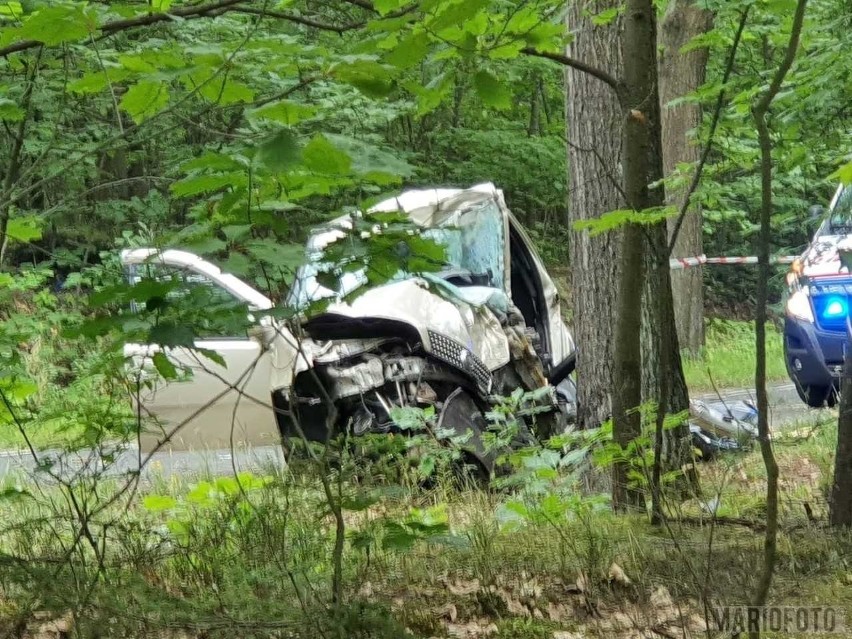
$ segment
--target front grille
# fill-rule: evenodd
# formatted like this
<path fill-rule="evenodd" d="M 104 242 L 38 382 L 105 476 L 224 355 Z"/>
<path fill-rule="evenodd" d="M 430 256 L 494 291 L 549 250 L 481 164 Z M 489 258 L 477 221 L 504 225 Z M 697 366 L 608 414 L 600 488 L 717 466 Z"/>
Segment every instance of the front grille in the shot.
<path fill-rule="evenodd" d="M 490 392 L 492 380 L 491 375 L 484 363 L 480 360 L 466 347 L 453 339 L 429 329 L 428 334 L 432 355 L 441 360 L 468 374 L 485 393 Z"/>

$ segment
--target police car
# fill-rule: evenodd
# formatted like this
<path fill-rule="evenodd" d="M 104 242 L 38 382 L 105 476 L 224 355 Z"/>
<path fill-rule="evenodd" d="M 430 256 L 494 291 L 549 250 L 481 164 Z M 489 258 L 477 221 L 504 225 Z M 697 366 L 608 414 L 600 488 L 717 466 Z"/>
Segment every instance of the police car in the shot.
<path fill-rule="evenodd" d="M 791 270 L 787 275 L 788 293 L 785 309 L 784 347 L 787 370 L 803 402 L 812 407 L 832 406 L 836 403 L 842 367 L 849 345 L 847 329 L 852 291 L 852 185 L 838 187 L 827 211 L 821 206 L 812 207 L 811 216 L 820 222 L 813 239 L 805 252 L 793 262 Z"/>

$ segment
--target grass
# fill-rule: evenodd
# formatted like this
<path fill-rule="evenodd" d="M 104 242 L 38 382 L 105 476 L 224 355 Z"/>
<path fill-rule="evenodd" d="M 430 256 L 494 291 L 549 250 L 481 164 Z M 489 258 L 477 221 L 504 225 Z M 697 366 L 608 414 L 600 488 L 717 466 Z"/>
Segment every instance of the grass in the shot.
<path fill-rule="evenodd" d="M 653 528 L 644 515 L 614 516 L 608 509 L 584 508 L 584 498 L 555 484 L 543 494 L 542 517 L 511 518 L 519 503 L 536 504 L 535 492 L 491 492 L 442 479 L 428 490 L 415 484 L 388 487 L 360 474 L 340 484 L 346 503 L 345 604 L 334 607 L 329 589 L 334 528 L 315 474 L 271 470 L 269 483 L 243 479 L 243 492 L 228 478 L 196 484 L 180 477 L 154 484 L 132 502 L 129 511 L 112 508 L 89 522 L 106 550 L 105 574 L 95 579 L 97 560 L 84 543 L 63 569 L 57 561 L 75 532 L 75 512 L 47 486 L 27 497 L 0 500 L 0 547 L 6 563 L 0 606 L 0 628 L 6 627 L 34 591 L 39 593 L 39 610 L 56 619 L 85 601 L 77 626 L 78 638 L 146 637 L 195 639 L 339 636 L 386 639 L 409 636 L 508 639 L 551 639 L 572 636 L 622 639 L 648 633 L 664 616 L 674 637 L 700 637 L 700 597 L 733 606 L 749 599 L 760 571 L 762 540 L 760 533 L 739 524 L 713 524 L 700 505 L 719 496 L 719 517 L 762 520 L 765 473 L 758 450 L 701 465 L 701 493 L 685 501 L 669 496 L 671 517 L 704 518 L 703 524 L 672 522 L 670 528 Z M 806 436 L 775 439 L 781 475 L 781 526 L 778 569 L 770 598 L 771 604 L 839 606 L 852 621 L 851 535 L 822 528 L 836 427 L 831 421 L 793 430 Z M 77 498 L 105 501 L 120 485 L 104 482 L 93 492 L 80 485 Z M 613 577 L 612 564 L 619 566 L 630 582 Z M 560 514 L 558 496 L 572 506 Z M 810 520 L 805 502 L 819 522 Z"/>
<path fill-rule="evenodd" d="M 714 384 L 719 388 L 751 388 L 754 384 L 755 354 L 755 341 L 753 324 L 749 322 L 712 319 L 707 322 L 705 347 L 699 357 L 694 357 L 684 354 L 683 360 L 684 372 L 690 391 L 712 391 Z M 782 336 L 774 326 L 767 324 L 767 334 L 766 338 L 767 381 L 779 381 L 788 379 L 784 361 Z"/>

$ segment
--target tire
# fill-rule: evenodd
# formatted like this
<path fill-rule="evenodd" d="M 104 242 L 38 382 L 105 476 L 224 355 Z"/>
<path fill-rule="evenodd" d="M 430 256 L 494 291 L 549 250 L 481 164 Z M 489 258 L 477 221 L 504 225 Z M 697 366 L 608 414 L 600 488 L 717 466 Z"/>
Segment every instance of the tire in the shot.
<path fill-rule="evenodd" d="M 836 393 L 833 385 L 825 386 L 803 386 L 794 380 L 794 385 L 801 400 L 807 405 L 812 408 L 822 408 L 826 406 L 833 407 L 836 403 Z"/>
<path fill-rule="evenodd" d="M 445 400 L 438 419 L 437 428 L 439 432 L 444 429 L 449 430 L 461 437 L 467 437 L 467 441 L 460 446 L 465 457 L 474 462 L 485 478 L 490 477 L 495 469 L 495 455 L 493 451 L 487 451 L 483 441 L 482 435 L 486 430 L 488 425 L 484 415 L 470 394 L 461 388 L 456 388 Z"/>

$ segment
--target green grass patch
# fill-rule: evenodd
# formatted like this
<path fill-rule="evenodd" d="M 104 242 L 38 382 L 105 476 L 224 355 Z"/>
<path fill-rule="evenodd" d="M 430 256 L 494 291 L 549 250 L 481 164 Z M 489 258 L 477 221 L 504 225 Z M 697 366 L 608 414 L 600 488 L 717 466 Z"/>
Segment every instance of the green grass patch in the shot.
<path fill-rule="evenodd" d="M 684 354 L 683 361 L 684 371 L 687 383 L 691 390 L 712 390 L 714 384 L 720 388 L 752 387 L 754 383 L 755 355 L 754 323 L 748 322 L 712 319 L 707 322 L 705 346 L 698 358 Z M 767 350 L 767 380 L 773 381 L 787 380 L 787 374 L 784 361 L 782 336 L 774 326 L 767 324 L 766 344 Z"/>

